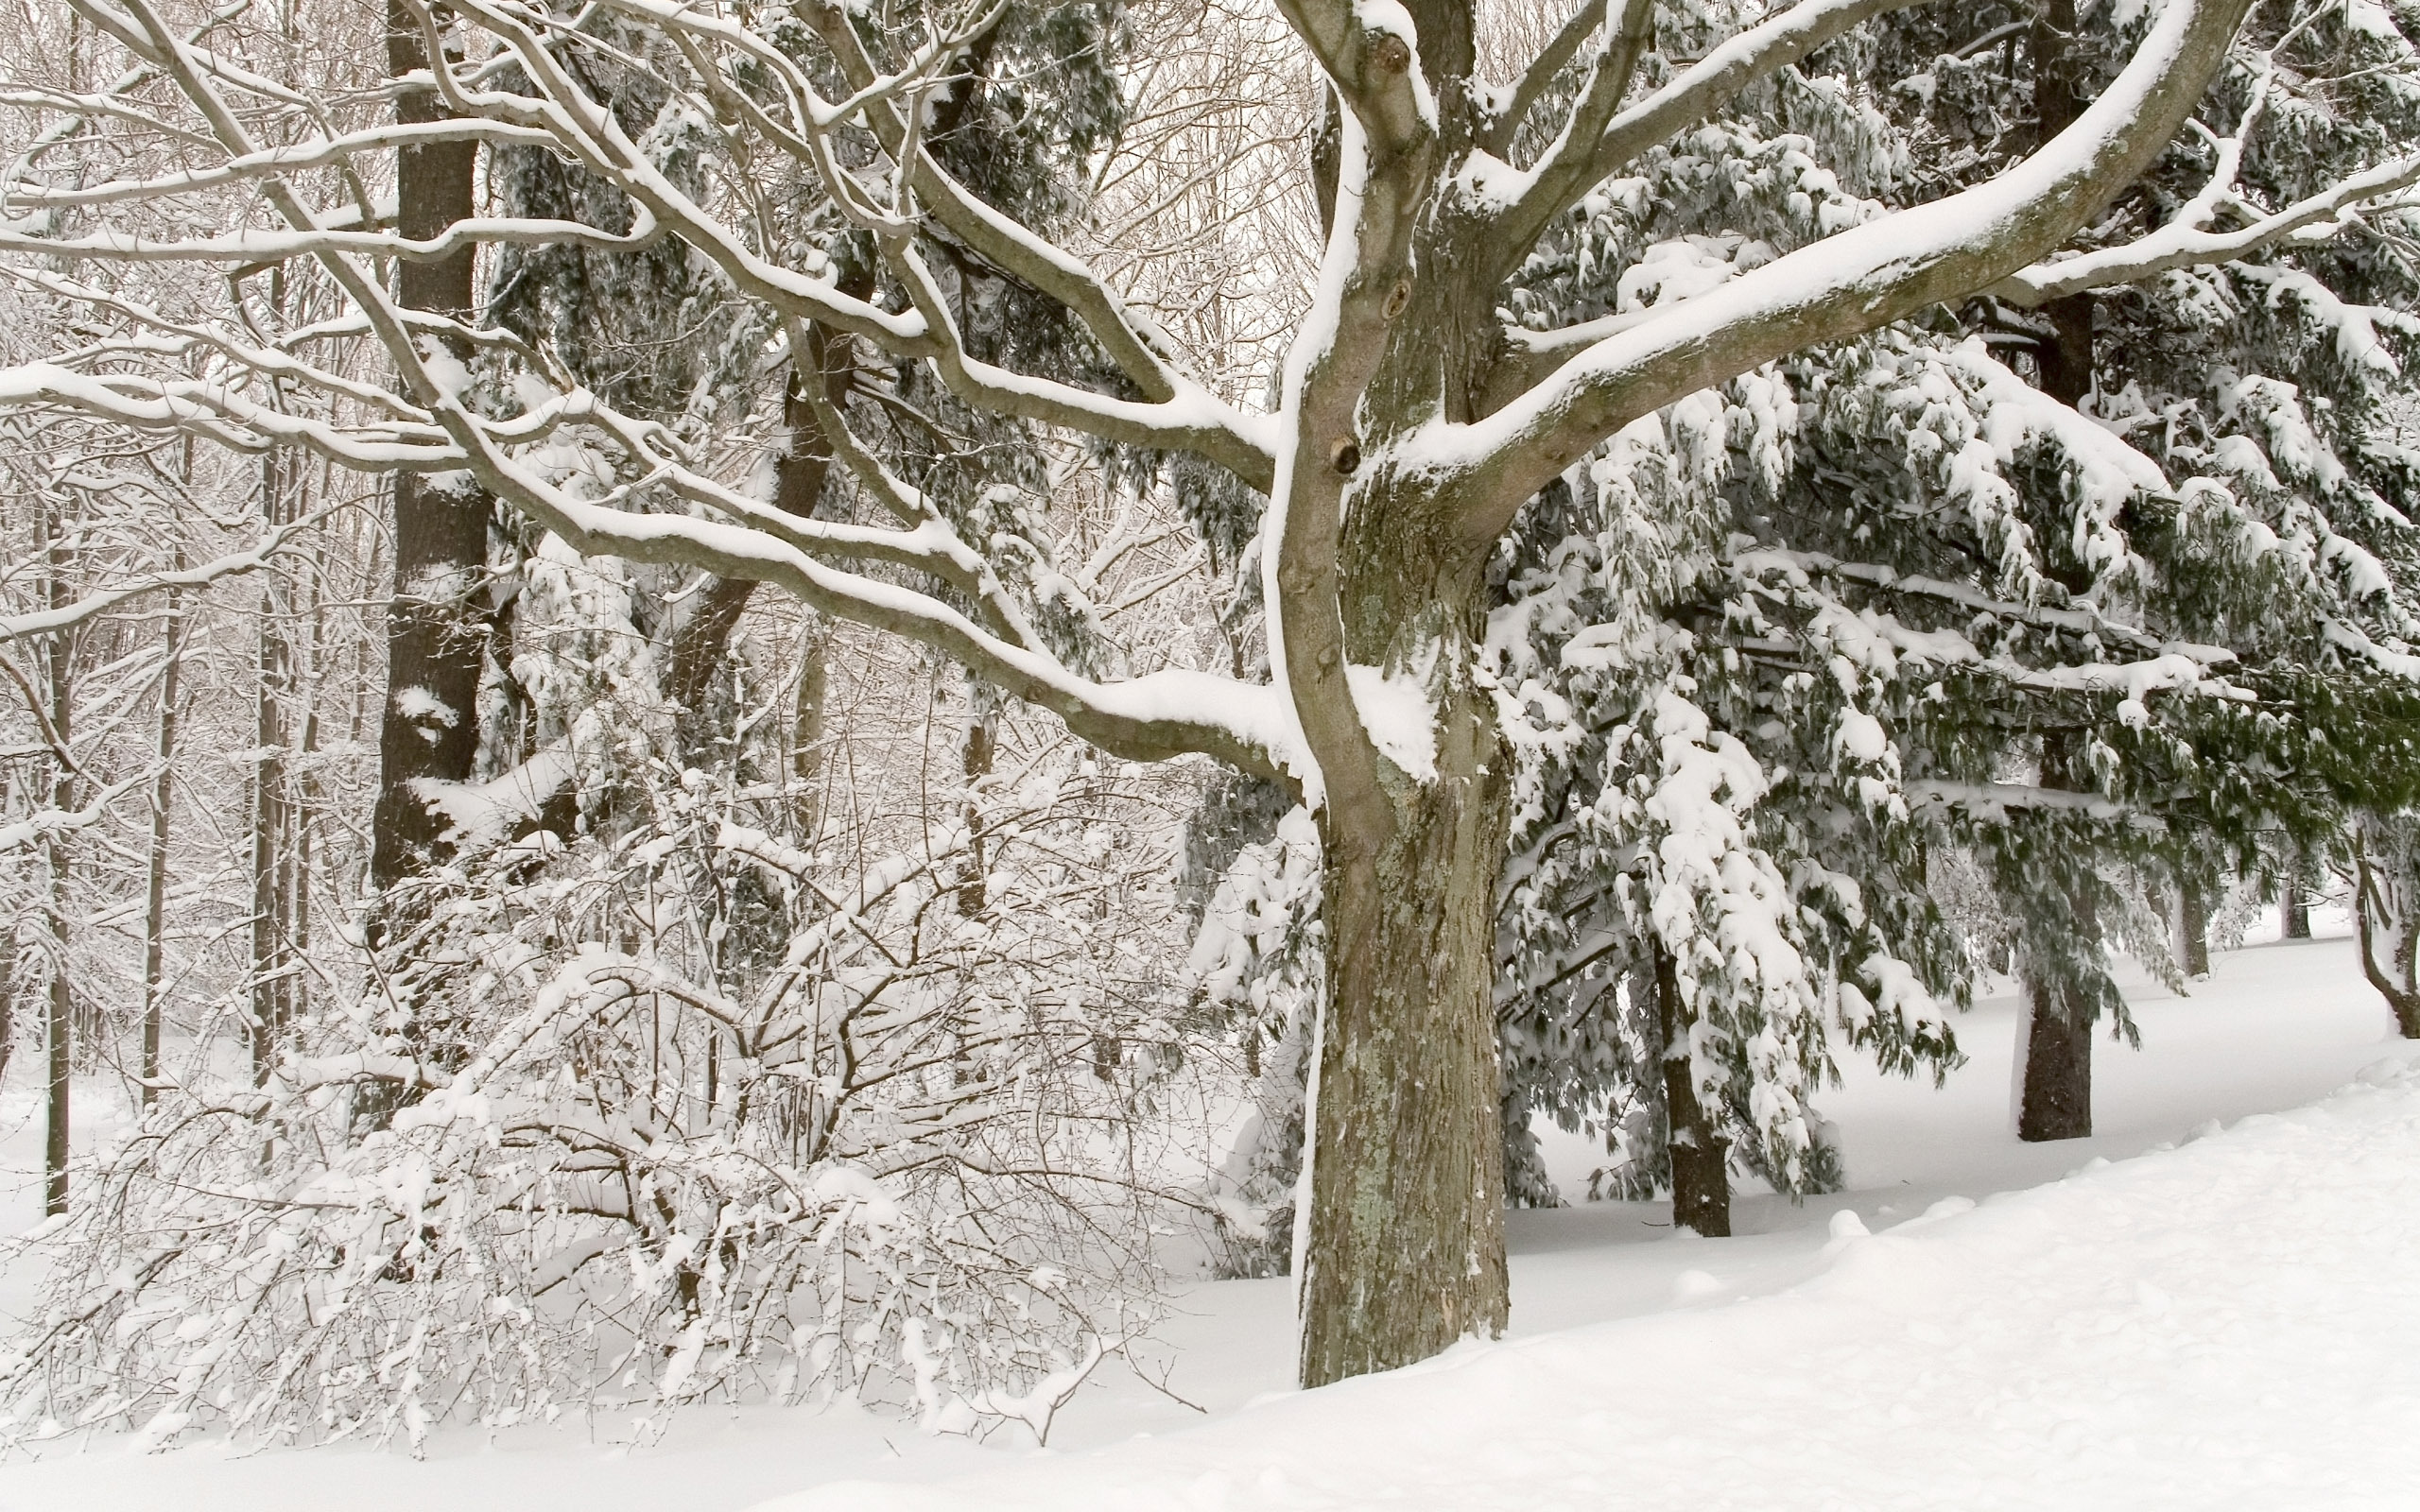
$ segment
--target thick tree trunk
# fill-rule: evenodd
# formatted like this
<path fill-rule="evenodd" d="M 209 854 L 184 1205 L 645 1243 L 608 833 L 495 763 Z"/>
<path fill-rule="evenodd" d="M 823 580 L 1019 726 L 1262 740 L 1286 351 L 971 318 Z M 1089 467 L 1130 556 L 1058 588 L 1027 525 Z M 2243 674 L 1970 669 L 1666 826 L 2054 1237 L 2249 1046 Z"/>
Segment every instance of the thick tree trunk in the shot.
<path fill-rule="evenodd" d="M 2372 853 L 2366 835 L 2355 832 L 2356 888 L 2354 914 L 2364 977 L 2388 1005 L 2403 1039 L 2420 1039 L 2420 919 L 2415 919 L 2410 866 L 2382 865 Z"/>
<path fill-rule="evenodd" d="M 2286 872 L 2280 898 L 2281 930 L 2286 939 L 2308 939 L 2311 937 L 2308 902 L 2298 868 Z"/>
<path fill-rule="evenodd" d="M 1688 1040 L 1689 1018 L 1681 997 L 1674 961 L 1660 946 L 1654 950 L 1654 971 L 1675 1225 L 1707 1237 L 1731 1236 L 1726 1140 L 1722 1139 L 1697 1091 Z"/>
<path fill-rule="evenodd" d="M 2023 991 L 2026 1007 L 2018 1114 L 2018 1138 L 2030 1143 L 2088 1137 L 2092 1131 L 2092 1040 L 2096 1005 L 2071 972 L 2051 971 L 2029 962 L 2024 971 Z M 2083 791 L 2087 785 L 2080 739 L 2071 733 L 2052 732 L 2042 737 L 2041 780 L 2046 788 Z M 2101 949 L 2096 899 L 2080 885 L 2064 901 L 2066 908 L 2054 926 L 2072 933 L 2077 954 L 2089 954 Z"/>
<path fill-rule="evenodd" d="M 2092 1131 L 2092 1022 L 2076 1005 L 2071 991 L 2031 978 L 2025 985 L 2027 1013 L 2017 1135 L 2022 1141 L 2037 1143 L 2089 1137 Z"/>
<path fill-rule="evenodd" d="M 2076 984 L 2028 968 L 2023 984 L 2026 1007 L 2017 1123 L 2021 1141 L 2043 1142 L 2086 1137 L 2091 1133 L 2092 1005 Z M 2048 396 L 2070 407 L 2080 406 L 2092 392 L 2095 373 L 2095 296 L 2087 292 L 2053 301 L 2042 312 L 2048 320 L 2049 335 L 2036 350 L 2040 387 Z M 2033 29 L 2032 43 L 2037 60 L 2035 90 L 2038 139 L 2045 143 L 2071 125 L 2082 110 L 2069 46 L 2077 24 L 2075 0 L 2048 0 Z M 2080 790 L 2089 786 L 2074 736 L 2056 732 L 2043 737 L 2042 785 Z M 2100 933 L 2093 898 L 2079 891 L 2065 920 L 2086 951 L 2099 949 Z M 2089 587 L 2089 574 L 2080 562 L 2055 565 L 2052 575 L 2073 593 Z"/>
<path fill-rule="evenodd" d="M 1482 693 L 1465 691 L 1441 712 L 1437 782 L 1391 785 L 1396 833 L 1374 850 L 1330 837 L 1322 917 L 1329 933 L 1327 988 L 1315 1072 L 1308 1239 L 1299 1270 L 1303 1318 L 1301 1379 L 1307 1387 L 1425 1359 L 1465 1336 L 1500 1334 L 1510 1311 L 1503 1242 L 1503 1166 L 1496 1018 L 1493 1002 L 1495 895 L 1504 863 L 1508 816 L 1502 782 L 1490 774 L 1498 747 Z"/>
<path fill-rule="evenodd" d="M 2180 965 L 2187 978 L 2204 978 L 2211 973 L 2208 936 L 2208 902 L 2206 885 L 2198 880 L 2189 880 L 2181 886 L 2179 907 Z"/>
<path fill-rule="evenodd" d="M 492 500 L 460 473 L 441 482 L 399 472 L 393 492 L 394 593 L 389 606 L 388 697 L 380 736 L 380 784 L 373 816 L 371 881 L 381 889 L 417 873 L 448 851 L 445 818 L 424 799 L 419 783 L 467 782 L 473 775 L 478 746 L 478 693 L 489 635 L 483 595 Z M 409 239 L 432 238 L 475 212 L 477 144 L 460 141 L 408 148 L 398 153 L 399 230 Z M 445 260 L 401 262 L 397 296 L 406 308 L 467 318 L 475 303 L 475 252 L 469 247 Z M 427 65 L 418 23 L 408 9 L 391 0 L 388 11 L 388 65 L 398 76 Z M 446 112 L 435 94 L 418 93 L 398 97 L 397 117 L 406 124 L 444 119 Z"/>

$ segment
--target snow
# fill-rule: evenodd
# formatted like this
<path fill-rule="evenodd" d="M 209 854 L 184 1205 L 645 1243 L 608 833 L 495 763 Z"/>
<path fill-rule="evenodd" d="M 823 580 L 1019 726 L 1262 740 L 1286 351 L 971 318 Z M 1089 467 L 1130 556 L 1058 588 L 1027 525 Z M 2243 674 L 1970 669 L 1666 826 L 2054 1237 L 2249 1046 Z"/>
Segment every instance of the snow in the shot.
<path fill-rule="evenodd" d="M 1423 677 L 1408 670 L 1392 674 L 1377 666 L 1347 663 L 1347 682 L 1361 722 L 1377 750 L 1415 782 L 1426 783 L 1436 781 L 1436 713 Z"/>
<path fill-rule="evenodd" d="M 2024 1146 L 2009 1131 L 2007 1091 L 2016 1019 L 2009 998 L 1989 998 L 1957 1023 L 1972 1060 L 1941 1090 L 1849 1068 L 1846 1086 L 1817 1098 L 1841 1137 L 1853 1190 L 1795 1208 L 1772 1194 L 1741 1194 L 1730 1241 L 1672 1234 L 1662 1204 L 1597 1203 L 1512 1215 L 1513 1338 L 1310 1395 L 1289 1392 L 1291 1316 L 1285 1280 L 1198 1284 L 1145 1366 L 1207 1415 L 1186 1409 L 1109 1360 L 1060 1408 L 1046 1452 L 1012 1425 L 985 1446 L 852 1410 L 695 1409 L 642 1448 L 610 1421 L 504 1432 L 439 1431 L 422 1462 L 352 1447 L 237 1456 L 210 1445 L 148 1455 L 124 1438 L 0 1469 L 0 1512 L 70 1506 L 90 1512 L 573 1508 L 890 1512 L 949 1508 L 1687 1507 L 2355 1507 L 2409 1505 L 2408 1436 L 2420 1389 L 2420 1315 L 2407 1300 L 2420 1226 L 2420 1081 L 2342 937 L 2235 951 L 2182 1000 L 2135 974 L 2129 988 L 2146 1043 L 2140 1054 L 2100 1040 L 2094 1140 Z M 9 1228 L 34 1222 L 38 1104 L 24 1086 L 0 1098 Z M 1601 1156 L 1580 1136 L 1547 1134 L 1550 1174 L 1574 1195 Z M 94 1128 L 124 1128 L 123 1099 L 96 1079 L 82 1093 Z M 24 1306 L 24 1278 L 8 1276 L 0 1304 Z"/>

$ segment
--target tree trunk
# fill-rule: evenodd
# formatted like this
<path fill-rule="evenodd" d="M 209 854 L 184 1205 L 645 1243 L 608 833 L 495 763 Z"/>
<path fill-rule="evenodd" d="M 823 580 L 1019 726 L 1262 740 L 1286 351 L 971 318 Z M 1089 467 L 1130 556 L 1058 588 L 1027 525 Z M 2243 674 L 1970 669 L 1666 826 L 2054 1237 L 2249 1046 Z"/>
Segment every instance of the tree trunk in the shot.
<path fill-rule="evenodd" d="M 13 1051 L 19 969 L 24 958 L 17 932 L 17 919 L 12 915 L 0 918 L 0 1080 L 5 1078 Z"/>
<path fill-rule="evenodd" d="M 792 807 L 794 827 L 801 836 L 814 835 L 820 824 L 829 680 L 828 654 L 831 646 L 831 626 L 818 618 L 810 626 L 802 649 L 790 737 L 790 767 L 794 785 Z"/>
<path fill-rule="evenodd" d="M 967 872 L 957 893 L 958 912 L 963 917 L 978 917 L 988 905 L 988 863 L 983 814 L 972 789 L 994 772 L 999 697 L 995 690 L 971 676 L 968 679 L 969 710 L 962 751 L 962 772 L 969 789 L 963 814 L 969 833 L 969 859 Z"/>
<path fill-rule="evenodd" d="M 1675 1225 L 1709 1238 L 1731 1236 L 1726 1140 L 1721 1138 L 1698 1093 L 1688 1037 L 1689 1018 L 1681 997 L 1674 960 L 1659 944 L 1653 952 L 1658 1021 Z"/>
<path fill-rule="evenodd" d="M 2091 1133 L 2092 1005 L 2080 986 L 2028 967 L 2021 985 L 2027 1008 L 2021 1053 L 2018 1136 L 2026 1142 L 2044 1142 L 2084 1137 Z M 2088 291 L 2051 301 L 2043 308 L 2050 332 L 2035 351 L 2040 387 L 2047 395 L 2068 407 L 2080 407 L 2094 388 L 2096 297 Z M 2082 110 L 2069 44 L 2077 25 L 2075 0 L 2048 0 L 2033 27 L 2037 140 L 2046 143 L 2072 124 Z M 2083 790 L 2090 786 L 2075 736 L 2055 732 L 2044 735 L 2040 780 L 2045 787 Z M 2064 926 L 2074 931 L 2084 951 L 2099 950 L 2098 912 L 2088 892 L 2072 895 Z M 2071 593 L 2088 590 L 2091 576 L 2082 562 L 2056 563 L 2052 573 Z"/>
<path fill-rule="evenodd" d="M 1309 1239 L 1299 1266 L 1303 1321 L 1301 1378 L 1306 1387 L 1423 1360 L 1466 1336 L 1500 1334 L 1510 1311 L 1503 1242 L 1504 1184 L 1496 1019 L 1493 1001 L 1495 895 L 1503 867 L 1509 818 L 1503 785 L 1488 769 L 1501 761 L 1484 693 L 1466 689 L 1441 711 L 1437 782 L 1392 784 L 1394 835 L 1375 849 L 1323 834 L 1329 858 L 1322 916 L 1329 932 L 1326 993 L 1313 1082 Z"/>
<path fill-rule="evenodd" d="M 179 709 L 182 629 L 181 597 L 171 590 L 166 606 L 165 656 L 156 743 L 158 768 L 152 798 L 152 825 L 147 860 L 143 999 L 139 1073 L 142 1083 L 140 1105 L 147 1112 L 153 1103 L 159 1074 L 164 969 L 165 904 L 174 762 Z M 180 550 L 174 565 L 182 569 L 184 560 Z"/>
<path fill-rule="evenodd" d="M 2209 976 L 2212 971 L 2208 944 L 2208 901 L 2205 885 L 2197 879 L 2188 879 L 2180 887 L 2179 915 L 2180 964 L 2187 977 L 2196 979 Z"/>
<path fill-rule="evenodd" d="M 2308 901 L 2302 884 L 2300 869 L 2298 866 L 2286 873 L 2280 899 L 2282 937 L 2289 939 L 2308 939 L 2311 937 Z"/>
<path fill-rule="evenodd" d="M 446 820 L 424 799 L 419 783 L 464 782 L 472 777 L 478 747 L 478 695 L 488 637 L 483 595 L 492 500 L 462 473 L 437 480 L 398 472 L 393 491 L 394 592 L 389 607 L 388 698 L 380 734 L 380 782 L 372 823 L 372 885 L 385 889 L 447 853 Z M 430 144 L 399 151 L 397 192 L 401 234 L 413 239 L 432 238 L 475 213 L 476 142 Z M 401 262 L 396 295 L 404 307 L 467 319 L 474 311 L 475 249 L 467 247 L 444 260 Z M 388 9 L 388 66 L 396 77 L 428 65 L 418 24 L 409 7 L 391 0 Z M 407 125 L 443 119 L 448 114 L 434 93 L 413 93 L 397 98 L 397 118 Z"/>
<path fill-rule="evenodd" d="M 2097 1006 L 2083 986 L 2068 972 L 2045 971 L 2037 961 L 2027 963 L 2022 988 L 2026 1004 L 2017 1136 L 2030 1143 L 2088 1137 L 2092 1131 L 2092 1032 Z M 2042 737 L 2041 782 L 2046 788 L 2080 791 L 2087 787 L 2080 738 L 2067 732 L 2052 732 Z M 2100 951 L 2101 941 L 2096 901 L 2086 886 L 2079 884 L 2064 901 L 2066 908 L 2055 926 L 2072 933 L 2079 955 Z"/>
<path fill-rule="evenodd" d="M 53 828 L 45 844 L 48 915 L 51 932 L 47 1011 L 45 1016 L 46 1097 L 44 1157 L 44 1213 L 52 1216 L 67 1211 L 72 1071 L 69 896 L 70 863 L 64 829 Z M 48 716 L 55 743 L 51 804 L 61 816 L 74 810 L 74 772 L 67 756 L 73 711 L 71 661 L 76 632 L 64 629 L 51 636 L 47 646 Z M 68 581 L 69 551 L 61 520 L 46 510 L 49 608 L 63 610 L 72 596 Z"/>
<path fill-rule="evenodd" d="M 712 700 L 714 679 L 725 662 L 729 641 L 757 586 L 752 580 L 725 578 L 708 584 L 672 635 L 665 694 L 678 707 L 677 732 L 683 761 L 694 765 L 704 756 L 718 725 Z M 774 505 L 800 519 L 813 516 L 835 457 L 810 398 L 801 387 L 812 371 L 834 405 L 844 404 L 854 369 L 845 344 L 833 341 L 819 329 L 809 332 L 803 368 L 794 364 L 784 398 L 784 421 L 789 435 L 775 463 Z M 842 290 L 859 299 L 872 294 L 870 275 L 853 271 Z M 825 640 L 810 635 L 804 654 L 820 660 Z M 819 665 L 807 673 L 820 707 L 823 676 Z M 807 685 L 803 682 L 800 696 L 804 709 Z"/>
<path fill-rule="evenodd" d="M 2388 1004 L 2402 1038 L 2420 1039 L 2420 926 L 2412 914 L 2420 899 L 2414 897 L 2407 845 L 2389 849 L 2383 863 L 2372 854 L 2371 836 L 2355 830 L 2356 892 L 2354 914 L 2364 977 Z"/>
<path fill-rule="evenodd" d="M 254 1085 L 268 1081 L 288 1017 L 287 879 L 291 844 L 287 785 L 285 704 L 292 681 L 291 653 L 285 639 L 285 604 L 278 576 L 272 572 L 264 583 L 257 608 L 255 687 L 255 750 L 251 784 L 251 964 L 250 1045 Z M 273 524 L 287 519 L 285 480 L 280 457 L 273 453 L 262 466 L 263 518 Z"/>
<path fill-rule="evenodd" d="M 2073 991 L 2029 977 L 2025 985 L 2026 1016 L 2018 1138 L 2031 1143 L 2089 1137 L 2092 1132 L 2092 1022 L 2075 1004 Z"/>

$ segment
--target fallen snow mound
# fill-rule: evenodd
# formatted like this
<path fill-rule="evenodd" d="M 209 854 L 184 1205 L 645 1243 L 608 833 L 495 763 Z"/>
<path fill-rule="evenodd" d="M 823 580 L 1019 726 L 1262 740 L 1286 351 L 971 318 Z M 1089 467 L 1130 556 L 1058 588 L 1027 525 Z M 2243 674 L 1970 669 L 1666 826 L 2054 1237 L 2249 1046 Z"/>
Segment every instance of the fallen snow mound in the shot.
<path fill-rule="evenodd" d="M 1956 1198 L 1876 1235 L 1849 1212 L 1837 1217 L 1825 1274 L 1773 1296 L 1675 1309 L 1509 1344 L 1469 1345 L 1414 1368 L 1269 1400 L 1193 1430 L 1077 1455 L 1045 1453 L 976 1478 L 919 1486 L 844 1481 L 767 1503 L 759 1512 L 869 1512 L 1318 1509 L 1801 1508 L 2411 1508 L 2416 1503 L 2413 1430 L 2420 1425 L 2420 1074 L 2391 1061 L 2316 1107 L 2207 1128 L 2192 1143 L 1974 1205 Z"/>

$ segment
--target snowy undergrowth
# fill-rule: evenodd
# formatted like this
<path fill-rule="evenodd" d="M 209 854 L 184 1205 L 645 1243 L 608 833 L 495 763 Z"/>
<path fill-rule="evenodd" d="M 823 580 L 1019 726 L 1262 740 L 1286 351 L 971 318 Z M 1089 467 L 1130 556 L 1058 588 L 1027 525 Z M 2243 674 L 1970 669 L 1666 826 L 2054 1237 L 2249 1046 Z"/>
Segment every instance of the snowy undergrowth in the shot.
<path fill-rule="evenodd" d="M 1592 1377 L 1532 1422 L 1492 1366 L 1244 1405 L 1284 1386 L 1289 1372 L 1288 1283 L 1282 1279 L 1216 1282 L 1186 1290 L 1165 1328 L 1164 1349 L 1098 1370 L 1066 1412 L 1045 1462 L 1012 1434 L 980 1444 L 861 1410 L 701 1405 L 641 1447 L 614 1415 L 509 1430 L 441 1429 L 420 1461 L 359 1445 L 246 1454 L 215 1438 L 163 1453 L 136 1454 L 125 1435 L 79 1435 L 0 1465 L 0 1511 L 403 1512 L 575 1506 L 586 1512 L 733 1512 L 834 1480 L 821 1505 L 891 1507 L 906 1491 L 867 1486 L 869 1477 L 937 1486 L 908 1505 L 991 1505 L 997 1486 L 1024 1503 L 1153 1507 L 1172 1483 L 1236 1508 L 1288 1503 L 1258 1489 L 1272 1462 L 1308 1505 L 1490 1505 L 1446 1480 L 1433 1495 L 1419 1488 L 1432 1466 L 1475 1452 L 1550 1465 L 1580 1452 L 1562 1490 L 1513 1464 L 1506 1483 L 1549 1506 L 1882 1506 L 2006 1430 L 1974 1415 L 1993 1370 L 2012 1360 L 1990 1411 L 2036 1414 L 2032 1436 L 1989 1450 L 1990 1491 L 1937 1497 L 1928 1506 L 2044 1504 L 2075 1466 L 2043 1447 L 2056 1413 L 2105 1390 L 2154 1408 L 2168 1394 L 2250 1452 L 2278 1457 L 2266 1506 L 2362 1505 L 2306 1469 L 2360 1462 L 2360 1436 L 2308 1432 L 2345 1395 L 2280 1412 L 2257 1407 L 2264 1393 L 2296 1396 L 2334 1350 L 2355 1393 L 2416 1342 L 2390 1307 L 2249 1308 L 2170 1272 L 2238 1263 L 2253 1283 L 2298 1218 L 2276 1199 L 2296 1194 L 2337 1208 L 2306 1240 L 2323 1264 L 2299 1270 L 2313 1298 L 2346 1295 L 2340 1279 L 2394 1286 L 2410 1242 L 2408 1177 L 2365 1188 L 2360 1173 L 2324 1198 L 2305 1174 L 2339 1158 L 2322 1144 L 2242 1151 L 2271 1168 L 2221 1185 L 2188 1173 L 2117 1227 L 2059 1194 L 2082 1188 L 2133 1205 L 2137 1189 L 2105 1183 L 2176 1157 L 2126 1160 L 2207 1122 L 2308 1104 L 2393 1049 L 2391 1023 L 2342 937 L 2227 953 L 2187 996 L 2126 974 L 2144 1046 L 2097 1055 L 2096 1139 L 2055 1145 L 2019 1144 L 2007 1127 L 2014 1004 L 1994 996 L 1961 1022 L 1971 1061 L 1940 1089 L 1852 1065 L 1821 1104 L 1839 1127 L 1850 1191 L 1794 1206 L 1777 1195 L 1739 1195 L 1731 1241 L 1672 1235 L 1662 1203 L 1599 1203 L 1512 1214 L 1514 1333 Z M 2007 1235 L 1955 1252 L 1984 1256 L 1957 1294 L 1841 1300 L 1826 1228 L 1844 1208 L 1882 1232 L 1952 1193 L 1972 1196 L 2054 1180 L 2096 1154 L 2126 1164 L 1882 1242 L 1955 1242 L 2016 1203 L 2053 1202 L 2039 1231 L 2076 1258 L 2028 1269 Z M 2179 1385 L 2151 1370 L 2113 1376 L 2098 1354 L 2067 1349 L 2058 1319 L 2122 1312 L 2135 1277 L 2169 1295 L 2181 1320 L 2152 1341 L 2183 1354 L 2215 1315 L 2281 1346 L 2205 1355 L 2211 1379 Z M 23 1228 L 39 1214 L 40 1125 L 25 1099 L 0 1099 L 0 1221 Z M 1956 1337 L 1966 1306 L 2001 1333 L 1927 1405 L 1923 1372 L 1944 1367 L 1900 1335 L 1923 1322 Z M 1559 1182 L 1603 1160 L 1601 1144 L 1549 1130 L 1542 1154 Z M 2123 1494 L 2085 1487 L 2071 1504 L 2179 1505 L 2196 1495 L 2115 1477 Z M 2408 1129 L 2356 1135 L 2364 1159 L 2420 1165 L 2420 1143 Z M 2099 1435 L 2128 1433 L 2096 1412 L 2072 1432 L 2082 1458 L 2116 1452 Z M 1397 1428 L 1363 1429 L 1402 1403 L 1402 1435 L 1435 1446 L 1388 1470 Z M 1902 1415 L 1860 1375 L 1867 1351 L 1913 1408 Z M 1319 1402 L 1371 1390 L 1409 1393 L 1336 1416 Z M 1854 1479 L 1859 1456 L 1891 1467 L 1876 1490 Z M 2260 1131 L 2257 1127 L 2181 1151 L 2198 1160 Z M 21 1276 L 0 1276 L 0 1308 L 26 1304 Z M 1763 1444 L 1751 1472 L 1729 1463 L 1753 1435 Z M 1143 1385 L 1161 1374 L 1202 1417 Z M 1705 1361 L 1676 1374 L 1668 1362 L 1703 1345 Z M 1650 1463 L 1637 1451 L 1696 1421 Z M 1081 1459 L 1144 1431 L 1168 1436 Z M 2242 1400 L 2215 1416 L 2193 1392 Z M 2336 1228 L 2383 1224 L 2351 1244 Z M 1772 1411 L 1792 1382 L 1805 1400 Z M 2297 1347 L 2316 1366 L 2274 1359 Z"/>
<path fill-rule="evenodd" d="M 2420 1313 L 2410 1301 L 2420 1232 L 2420 1074 L 2396 1059 L 2325 1103 L 2283 1115 L 2256 1115 L 2187 1144 L 1985 1202 L 1944 1201 L 1917 1219 L 1872 1235 L 1852 1212 L 1836 1218 L 1824 1273 L 1789 1293 L 1692 1306 L 1683 1286 L 1670 1312 L 1505 1344 L 1466 1347 L 1424 1366 L 1272 1401 L 1184 1435 L 1003 1468 L 980 1481 L 987 1508 L 1672 1507 L 2378 1507 L 2410 1505 L 2408 1433 L 2420 1399 Z M 915 1486 L 840 1483 L 770 1504 L 765 1512 L 912 1512 L 975 1504 L 976 1482 Z"/>

